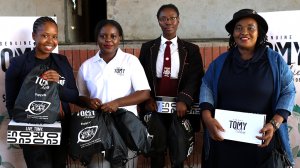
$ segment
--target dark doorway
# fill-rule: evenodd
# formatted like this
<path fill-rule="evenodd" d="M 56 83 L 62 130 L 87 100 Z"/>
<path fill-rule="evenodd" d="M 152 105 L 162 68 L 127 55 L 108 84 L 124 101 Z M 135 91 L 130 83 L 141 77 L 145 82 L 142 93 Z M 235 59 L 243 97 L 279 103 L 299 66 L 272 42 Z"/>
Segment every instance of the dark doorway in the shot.
<path fill-rule="evenodd" d="M 83 37 L 79 38 L 81 39 L 81 42 L 95 42 L 94 31 L 96 25 L 99 21 L 107 18 L 107 5 L 106 0 L 81 0 L 82 4 L 82 17 L 81 17 L 79 26 L 81 27 L 82 32 L 79 32 L 79 35 Z"/>
<path fill-rule="evenodd" d="M 107 18 L 107 5 L 106 0 L 89 0 L 89 24 L 90 22 L 89 32 L 91 32 L 89 36 L 89 40 L 91 41 L 95 41 L 94 30 L 96 25 L 99 21 Z"/>

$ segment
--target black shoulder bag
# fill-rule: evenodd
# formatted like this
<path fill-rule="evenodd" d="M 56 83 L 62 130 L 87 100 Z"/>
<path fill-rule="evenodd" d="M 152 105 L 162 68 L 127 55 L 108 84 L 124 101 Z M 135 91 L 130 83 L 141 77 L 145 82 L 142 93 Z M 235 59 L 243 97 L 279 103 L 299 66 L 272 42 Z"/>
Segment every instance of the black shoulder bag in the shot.
<path fill-rule="evenodd" d="M 282 145 L 278 132 L 275 132 L 274 135 L 275 141 L 275 145 L 274 149 L 273 149 L 271 154 L 267 159 L 263 161 L 263 163 L 259 165 L 259 168 L 291 168 L 293 167 L 292 164 L 288 158 L 288 156 L 284 149 L 283 149 Z"/>
<path fill-rule="evenodd" d="M 50 68 L 46 65 L 41 64 L 33 68 L 27 75 L 22 85 L 14 105 L 13 114 L 13 118 L 16 122 L 35 123 L 44 123 L 51 124 L 55 122 L 58 118 L 60 110 L 60 101 L 58 89 L 58 83 L 44 80 L 42 74 Z"/>
<path fill-rule="evenodd" d="M 111 113 L 112 115 L 119 133 L 128 147 L 130 149 L 139 153 L 137 154 L 143 153 L 141 154 L 146 154 L 150 151 L 152 138 L 153 136 L 150 135 L 146 127 L 138 117 L 133 113 L 122 108 L 119 108 L 115 113 Z"/>

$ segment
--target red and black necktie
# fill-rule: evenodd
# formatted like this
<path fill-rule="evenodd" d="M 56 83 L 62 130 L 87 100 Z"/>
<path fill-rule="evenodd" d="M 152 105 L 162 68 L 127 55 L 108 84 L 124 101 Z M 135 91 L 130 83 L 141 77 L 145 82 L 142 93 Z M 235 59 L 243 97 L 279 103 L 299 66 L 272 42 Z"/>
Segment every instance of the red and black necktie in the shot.
<path fill-rule="evenodd" d="M 164 54 L 164 59 L 163 63 L 162 76 L 158 83 L 158 95 L 161 96 L 176 96 L 177 88 L 177 80 L 172 80 L 171 77 L 171 52 L 170 45 L 173 43 L 170 41 L 166 41 L 166 46 Z"/>
<path fill-rule="evenodd" d="M 171 52 L 170 45 L 173 43 L 170 41 L 166 41 L 166 46 L 164 54 L 164 59 L 163 66 L 162 75 L 162 79 L 164 79 L 169 80 L 171 76 Z"/>

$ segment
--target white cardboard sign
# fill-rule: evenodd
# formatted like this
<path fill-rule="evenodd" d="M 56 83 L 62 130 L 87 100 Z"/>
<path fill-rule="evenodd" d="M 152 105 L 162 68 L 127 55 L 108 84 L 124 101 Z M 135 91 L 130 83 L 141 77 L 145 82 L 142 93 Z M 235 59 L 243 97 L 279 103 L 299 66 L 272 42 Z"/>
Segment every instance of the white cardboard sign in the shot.
<path fill-rule="evenodd" d="M 221 125 L 224 128 L 225 132 L 220 132 L 221 136 L 225 139 L 254 144 L 262 144 L 262 141 L 256 138 L 256 136 L 262 136 L 259 132 L 263 127 L 265 123 L 266 118 L 266 114 L 258 114 L 241 112 L 216 109 L 215 114 L 215 118 Z"/>

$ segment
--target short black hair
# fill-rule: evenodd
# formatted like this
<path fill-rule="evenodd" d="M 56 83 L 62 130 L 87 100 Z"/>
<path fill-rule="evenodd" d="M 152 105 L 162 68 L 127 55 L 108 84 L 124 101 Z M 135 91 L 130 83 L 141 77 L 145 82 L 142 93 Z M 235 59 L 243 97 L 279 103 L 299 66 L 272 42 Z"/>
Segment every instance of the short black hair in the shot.
<path fill-rule="evenodd" d="M 173 4 L 167 4 L 163 5 L 158 9 L 157 14 L 157 19 L 158 19 L 161 12 L 163 10 L 167 8 L 169 8 L 175 10 L 176 14 L 177 12 L 177 17 L 179 17 L 179 11 L 177 7 Z"/>
<path fill-rule="evenodd" d="M 55 24 L 57 28 L 57 23 L 52 18 L 47 16 L 42 16 L 44 17 L 38 17 L 40 18 L 36 19 L 33 25 L 33 33 L 37 33 L 37 29 L 41 26 L 45 24 L 46 22 L 50 22 Z"/>
<path fill-rule="evenodd" d="M 99 34 L 102 28 L 107 25 L 111 25 L 115 27 L 116 28 L 117 28 L 119 35 L 122 36 L 122 40 L 124 40 L 123 31 L 122 27 L 121 26 L 117 21 L 113 20 L 102 20 L 98 22 L 95 29 L 95 40 L 97 41 Z"/>

